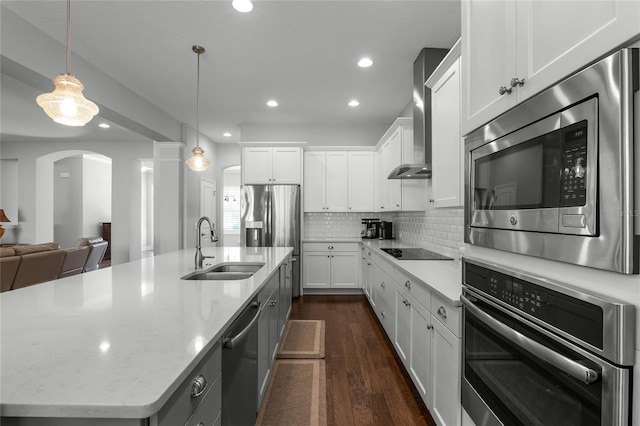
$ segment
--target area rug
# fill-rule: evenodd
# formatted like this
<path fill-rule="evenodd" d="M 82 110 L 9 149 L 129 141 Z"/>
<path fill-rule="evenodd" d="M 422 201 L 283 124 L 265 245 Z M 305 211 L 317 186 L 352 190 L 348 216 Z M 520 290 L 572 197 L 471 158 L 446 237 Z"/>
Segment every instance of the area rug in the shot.
<path fill-rule="evenodd" d="M 324 358 L 325 350 L 325 324 L 324 320 L 289 320 L 286 327 L 284 335 L 277 354 L 277 358 L 282 359 L 298 358 L 309 359 L 315 359 Z"/>
<path fill-rule="evenodd" d="M 325 361 L 321 359 L 277 359 L 274 363 L 268 386 L 255 425 L 260 426 L 304 425 L 315 426 L 323 426 L 327 425 L 326 402 L 326 380 Z"/>

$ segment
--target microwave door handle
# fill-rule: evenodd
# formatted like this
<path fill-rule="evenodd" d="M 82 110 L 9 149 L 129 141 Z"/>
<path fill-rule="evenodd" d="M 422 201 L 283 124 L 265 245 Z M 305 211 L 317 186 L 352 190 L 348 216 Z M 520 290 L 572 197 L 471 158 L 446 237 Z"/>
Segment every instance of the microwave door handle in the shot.
<path fill-rule="evenodd" d="M 588 385 L 598 380 L 599 376 L 597 372 L 578 363 L 554 351 L 514 330 L 490 316 L 472 303 L 469 299 L 462 295 L 460 297 L 463 306 L 488 326 L 503 337 L 566 373 Z"/>

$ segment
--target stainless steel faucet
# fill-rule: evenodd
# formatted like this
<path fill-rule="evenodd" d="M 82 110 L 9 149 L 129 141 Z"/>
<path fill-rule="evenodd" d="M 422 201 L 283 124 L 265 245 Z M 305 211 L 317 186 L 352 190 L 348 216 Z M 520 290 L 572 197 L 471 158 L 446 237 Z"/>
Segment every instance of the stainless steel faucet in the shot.
<path fill-rule="evenodd" d="M 195 260 L 195 269 L 202 269 L 203 265 L 203 260 L 206 258 L 213 258 L 216 256 L 204 256 L 201 251 L 201 246 L 202 242 L 201 237 L 207 233 L 202 233 L 201 228 L 203 222 L 205 221 L 209 224 L 210 230 L 210 238 L 211 242 L 217 242 L 218 238 L 215 230 L 215 226 L 208 217 L 204 216 L 198 220 L 196 226 L 197 238 Z"/>

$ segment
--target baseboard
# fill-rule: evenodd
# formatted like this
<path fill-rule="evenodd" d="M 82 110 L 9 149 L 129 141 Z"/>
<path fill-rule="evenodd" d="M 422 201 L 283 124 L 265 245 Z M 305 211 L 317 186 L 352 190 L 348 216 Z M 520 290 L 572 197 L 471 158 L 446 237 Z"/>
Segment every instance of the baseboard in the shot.
<path fill-rule="evenodd" d="M 307 288 L 303 288 L 303 295 L 356 295 L 365 294 L 361 288 L 337 289 L 329 289 Z"/>

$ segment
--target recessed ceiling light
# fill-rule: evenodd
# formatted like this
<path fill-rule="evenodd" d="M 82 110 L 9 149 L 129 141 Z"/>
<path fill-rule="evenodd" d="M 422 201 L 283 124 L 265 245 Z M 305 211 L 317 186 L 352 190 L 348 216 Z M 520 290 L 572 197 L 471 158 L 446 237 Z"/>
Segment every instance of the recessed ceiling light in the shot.
<path fill-rule="evenodd" d="M 233 0 L 232 3 L 232 7 L 239 12 L 246 13 L 252 11 L 253 7 L 253 3 L 249 0 Z"/>
<path fill-rule="evenodd" d="M 347 104 L 351 107 L 355 107 L 360 105 L 360 104 L 357 100 L 353 99 L 355 100 L 352 100 Z"/>
<path fill-rule="evenodd" d="M 268 106 L 271 107 L 277 107 L 279 103 L 274 100 L 269 100 L 267 103 Z"/>
<path fill-rule="evenodd" d="M 100 122 L 99 127 L 107 129 L 108 128 L 110 128 L 110 125 L 106 123 L 101 123 Z"/>
<path fill-rule="evenodd" d="M 372 66 L 373 62 L 370 58 L 366 57 L 362 57 L 357 63 L 359 67 L 366 68 Z"/>
<path fill-rule="evenodd" d="M 226 132 L 222 135 L 225 137 L 230 137 L 232 136 L 231 133 L 227 132 Z"/>

